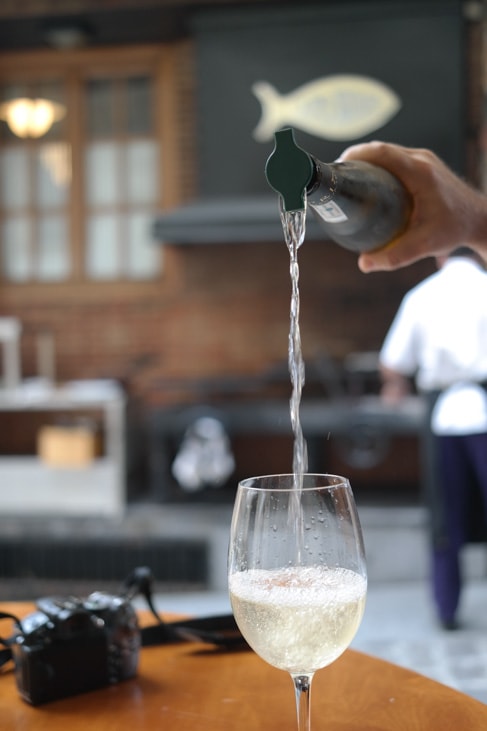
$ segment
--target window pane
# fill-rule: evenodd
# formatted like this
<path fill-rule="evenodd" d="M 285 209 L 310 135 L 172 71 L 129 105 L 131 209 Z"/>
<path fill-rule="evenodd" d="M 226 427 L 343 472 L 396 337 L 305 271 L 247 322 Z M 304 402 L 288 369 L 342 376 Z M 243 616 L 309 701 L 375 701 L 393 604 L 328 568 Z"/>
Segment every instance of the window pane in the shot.
<path fill-rule="evenodd" d="M 153 130 L 152 115 L 152 89 L 151 80 L 147 77 L 137 77 L 127 79 L 126 91 L 127 97 L 126 101 L 127 109 L 127 134 L 132 135 L 148 134 Z"/>
<path fill-rule="evenodd" d="M 117 278 L 120 274 L 120 265 L 118 235 L 118 218 L 114 215 L 95 215 L 88 218 L 87 227 L 86 266 L 87 275 L 95 279 L 110 279 Z"/>
<path fill-rule="evenodd" d="M 90 144 L 86 153 L 86 198 L 88 205 L 112 205 L 121 201 L 121 191 L 118 148 L 116 143 L 106 142 Z"/>
<path fill-rule="evenodd" d="M 92 138 L 99 137 L 113 136 L 115 133 L 114 112 L 115 114 L 115 85 L 113 81 L 109 80 L 93 80 L 88 82 L 86 91 L 87 95 L 87 130 L 88 136 Z"/>
<path fill-rule="evenodd" d="M 2 260 L 2 268 L 4 276 L 8 279 L 14 281 L 24 281 L 30 279 L 32 275 L 32 264 L 29 245 L 30 237 L 30 228 L 28 219 L 23 217 L 8 218 L 1 224 Z"/>
<path fill-rule="evenodd" d="M 158 145 L 152 141 L 140 141 L 127 144 L 126 155 L 127 197 L 127 203 L 150 203 L 155 202 L 157 195 L 157 177 L 158 161 L 157 157 Z"/>
<path fill-rule="evenodd" d="M 37 157 L 37 202 L 41 208 L 46 208 L 64 205 L 67 199 L 67 194 L 71 176 L 71 160 L 68 145 L 63 143 L 47 143 L 39 146 Z"/>
<path fill-rule="evenodd" d="M 70 267 L 66 220 L 60 216 L 47 216 L 42 218 L 39 224 L 39 232 L 38 239 L 39 243 L 38 260 L 38 279 L 45 281 L 57 281 L 65 279 L 70 275 Z"/>
<path fill-rule="evenodd" d="M 151 234 L 151 228 L 153 221 L 153 215 L 139 213 L 127 216 L 128 246 L 128 274 L 129 278 L 138 279 L 150 278 L 155 276 L 158 272 L 160 267 L 161 245 L 156 242 Z"/>
<path fill-rule="evenodd" d="M 30 200 L 29 171 L 29 158 L 27 149 L 23 149 L 19 146 L 0 151 L 0 206 L 5 209 L 16 209 L 27 206 Z"/>
<path fill-rule="evenodd" d="M 53 124 L 42 138 L 43 141 L 52 141 L 61 139 L 62 134 L 65 123 L 67 113 L 65 96 L 63 84 L 57 80 L 46 80 L 35 85 L 32 96 L 52 101 L 59 106 Z"/>

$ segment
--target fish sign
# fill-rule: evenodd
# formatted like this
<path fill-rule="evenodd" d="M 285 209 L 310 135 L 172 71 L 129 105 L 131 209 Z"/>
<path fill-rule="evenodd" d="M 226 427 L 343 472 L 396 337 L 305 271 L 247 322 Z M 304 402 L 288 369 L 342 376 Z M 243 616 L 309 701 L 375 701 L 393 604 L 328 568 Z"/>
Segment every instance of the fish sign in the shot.
<path fill-rule="evenodd" d="M 267 81 L 256 81 L 252 86 L 252 91 L 262 106 L 262 116 L 253 133 L 254 139 L 260 142 L 266 142 L 272 139 L 275 132 L 287 124 L 324 139 L 336 141 L 350 141 L 364 136 L 381 128 L 396 115 L 401 107 L 401 100 L 395 92 L 380 81 L 366 76 L 343 74 L 338 74 L 316 79 L 307 83 L 286 95 L 282 95 Z"/>

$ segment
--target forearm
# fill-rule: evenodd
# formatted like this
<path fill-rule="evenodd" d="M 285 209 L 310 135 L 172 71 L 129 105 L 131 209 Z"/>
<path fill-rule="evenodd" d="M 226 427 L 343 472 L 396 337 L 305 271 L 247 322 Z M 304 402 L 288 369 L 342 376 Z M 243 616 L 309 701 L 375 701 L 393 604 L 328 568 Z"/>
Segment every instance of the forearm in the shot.
<path fill-rule="evenodd" d="M 381 365 L 380 368 L 380 373 L 382 385 L 381 388 L 381 397 L 385 402 L 393 404 L 398 402 L 401 400 L 411 392 L 410 383 L 408 378 L 402 374 L 398 372 Z"/>

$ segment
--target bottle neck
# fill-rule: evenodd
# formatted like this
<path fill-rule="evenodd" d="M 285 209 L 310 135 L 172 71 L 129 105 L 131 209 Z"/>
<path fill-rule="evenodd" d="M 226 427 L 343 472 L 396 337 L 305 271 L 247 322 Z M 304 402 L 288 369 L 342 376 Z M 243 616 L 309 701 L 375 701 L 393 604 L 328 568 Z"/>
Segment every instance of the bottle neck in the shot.
<path fill-rule="evenodd" d="M 323 163 L 310 155 L 313 166 L 313 174 L 311 180 L 306 189 L 307 197 L 309 203 L 314 206 L 319 206 L 333 199 L 336 195 L 338 183 L 338 177 L 335 165 Z"/>

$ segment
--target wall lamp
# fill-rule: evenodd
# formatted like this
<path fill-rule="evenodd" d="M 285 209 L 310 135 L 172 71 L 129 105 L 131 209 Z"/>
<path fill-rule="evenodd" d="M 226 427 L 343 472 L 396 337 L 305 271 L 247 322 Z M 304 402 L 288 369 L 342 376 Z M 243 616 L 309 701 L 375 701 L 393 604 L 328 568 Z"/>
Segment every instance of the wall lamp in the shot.
<path fill-rule="evenodd" d="M 66 109 L 64 105 L 42 98 L 31 99 L 31 98 L 22 97 L 3 102 L 0 106 L 0 119 L 4 120 L 13 134 L 20 138 L 39 138 L 46 134 L 54 123 L 65 117 Z"/>

